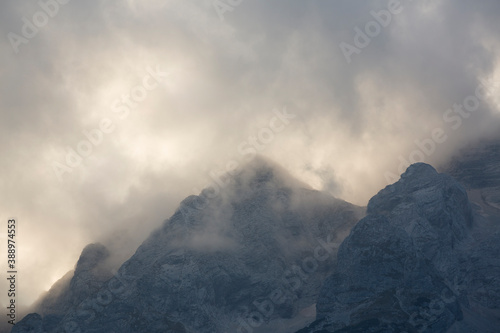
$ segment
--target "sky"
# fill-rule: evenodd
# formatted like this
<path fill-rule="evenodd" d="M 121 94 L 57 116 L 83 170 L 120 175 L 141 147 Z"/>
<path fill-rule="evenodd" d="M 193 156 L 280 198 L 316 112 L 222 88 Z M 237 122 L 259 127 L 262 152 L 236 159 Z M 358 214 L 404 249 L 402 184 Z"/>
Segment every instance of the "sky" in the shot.
<path fill-rule="evenodd" d="M 258 153 L 274 161 L 305 183 L 355 204 L 366 205 L 370 197 L 397 178 L 409 163 L 423 161 L 439 167 L 466 145 L 496 135 L 500 126 L 500 2 L 496 0 L 307 1 L 301 0 L 120 0 L 61 0 L 21 1 L 7 0 L 0 3 L 0 188 L 1 248 L 6 251 L 7 219 L 17 218 L 18 304 L 27 306 L 74 266 L 84 245 L 98 241 L 118 250 L 122 260 L 133 254 L 138 245 L 174 211 L 185 196 L 197 194 L 227 170 L 243 165 Z M 1 278 L 0 289 L 7 290 L 6 282 Z M 5 272 L 7 252 L 1 265 Z M 0 304 L 6 304 L 7 298 L 2 296 Z"/>

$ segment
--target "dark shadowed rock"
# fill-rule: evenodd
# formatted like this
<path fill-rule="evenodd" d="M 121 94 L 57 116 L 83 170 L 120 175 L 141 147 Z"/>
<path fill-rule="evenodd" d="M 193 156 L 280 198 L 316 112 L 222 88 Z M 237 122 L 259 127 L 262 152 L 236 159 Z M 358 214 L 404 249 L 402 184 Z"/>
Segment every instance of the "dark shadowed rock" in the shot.
<path fill-rule="evenodd" d="M 15 326 L 12 332 L 31 332 L 30 329 L 36 324 L 43 328 L 43 332 L 51 331 L 59 324 L 63 317 L 63 314 L 70 308 L 80 304 L 90 295 L 95 293 L 101 289 L 104 284 L 112 275 L 110 271 L 106 268 L 105 261 L 109 255 L 108 250 L 101 244 L 89 244 L 84 248 L 76 265 L 74 270 L 69 272 L 52 286 L 50 290 L 39 299 L 33 306 L 32 311 L 37 312 L 26 317 Z M 43 315 L 43 324 L 40 316 Z M 30 317 L 30 321 L 26 320 Z"/>
<path fill-rule="evenodd" d="M 75 268 L 74 276 L 70 282 L 70 287 L 71 295 L 69 300 L 73 305 L 77 305 L 89 295 L 98 291 L 103 285 L 103 283 L 111 277 L 111 273 L 104 264 L 105 259 L 107 259 L 109 255 L 109 251 L 101 244 L 89 244 L 84 248 Z"/>
<path fill-rule="evenodd" d="M 33 313 L 34 314 L 29 314 L 23 318 L 22 323 L 19 323 L 15 325 L 12 331 L 13 332 L 40 333 L 44 333 L 45 331 L 43 327 L 43 323 L 42 318 L 39 314 Z"/>

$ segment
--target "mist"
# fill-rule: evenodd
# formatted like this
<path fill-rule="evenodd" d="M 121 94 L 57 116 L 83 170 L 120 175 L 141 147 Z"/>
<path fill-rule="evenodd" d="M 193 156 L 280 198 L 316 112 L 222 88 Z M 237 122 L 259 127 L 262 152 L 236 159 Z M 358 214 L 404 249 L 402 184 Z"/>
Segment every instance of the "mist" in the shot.
<path fill-rule="evenodd" d="M 175 212 L 183 198 L 200 192 L 208 185 L 225 181 L 223 175 L 251 161 L 258 154 L 273 160 L 302 183 L 362 207 L 382 188 L 397 179 L 408 163 L 423 161 L 438 166 L 448 161 L 464 145 L 496 136 L 500 127 L 500 27 L 498 23 L 500 4 L 497 0 L 467 1 L 410 1 L 392 2 L 371 0 L 361 3 L 349 1 L 240 1 L 238 5 L 221 6 L 219 1 L 98 0 L 85 2 L 43 1 L 5 2 L 0 5 L 0 30 L 1 34 L 0 147 L 2 153 L 0 207 L 4 221 L 13 216 L 18 220 L 19 303 L 26 307 L 75 266 L 82 250 L 88 243 L 103 242 L 114 255 L 115 266 L 132 255 L 145 238 Z M 6 291 L 6 282 L 2 280 L 0 287 Z"/>

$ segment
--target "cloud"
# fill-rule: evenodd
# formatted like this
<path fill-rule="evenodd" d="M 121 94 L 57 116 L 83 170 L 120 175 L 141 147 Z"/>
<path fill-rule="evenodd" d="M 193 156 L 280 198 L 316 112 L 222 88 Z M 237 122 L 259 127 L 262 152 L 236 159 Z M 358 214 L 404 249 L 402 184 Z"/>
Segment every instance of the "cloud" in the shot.
<path fill-rule="evenodd" d="M 357 204 L 363 204 L 386 183 L 385 172 L 397 173 L 400 156 L 407 158 L 417 147 L 414 141 L 429 138 L 435 128 L 442 128 L 449 137 L 425 161 L 440 164 L 467 142 L 494 135 L 498 130 L 499 106 L 494 93 L 454 131 L 443 119 L 444 112 L 474 93 L 481 79 L 491 83 L 499 78 L 499 1 L 401 1 L 402 10 L 347 64 L 339 43 L 354 43 L 356 26 L 362 29 L 374 18 L 371 12 L 387 9 L 387 1 L 354 2 L 350 1 L 244 1 L 220 18 L 211 1 L 97 1 L 60 4 L 58 12 L 15 54 L 7 37 L 10 32 L 22 35 L 23 16 L 30 20 L 42 9 L 37 1 L 0 4 L 1 61 L 0 126 L 2 213 L 19 218 L 19 239 L 21 303 L 29 303 L 72 267 L 86 243 L 113 239 L 117 229 L 129 245 L 122 253 L 130 255 L 147 235 L 173 213 L 179 202 L 211 181 L 210 171 L 224 170 L 230 160 L 245 161 L 237 148 L 268 127 L 276 109 L 286 108 L 297 116 L 267 144 L 259 146 L 259 153 L 269 157 L 306 183 Z M 99 127 L 101 119 L 110 119 L 115 126 L 81 163 L 59 181 L 52 167 L 54 161 L 65 164 L 68 149 L 77 149 L 86 132 Z M 144 80 L 148 67 L 159 67 L 170 74 L 122 119 L 112 105 Z"/>

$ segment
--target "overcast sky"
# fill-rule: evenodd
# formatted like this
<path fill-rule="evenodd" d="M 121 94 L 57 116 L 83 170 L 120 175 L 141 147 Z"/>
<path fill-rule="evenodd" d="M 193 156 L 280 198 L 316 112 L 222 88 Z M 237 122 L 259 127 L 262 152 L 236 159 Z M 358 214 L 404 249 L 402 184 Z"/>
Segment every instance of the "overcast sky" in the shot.
<path fill-rule="evenodd" d="M 19 302 L 28 304 L 73 266 L 85 244 L 96 241 L 130 244 L 124 251 L 129 256 L 151 231 L 169 217 L 183 198 L 200 191 L 215 175 L 225 170 L 228 162 L 244 163 L 258 150 L 313 187 L 362 206 L 397 174 L 403 159 L 423 160 L 437 166 L 466 143 L 499 133 L 500 77 L 500 4 L 498 0 L 367 1 L 239 0 L 225 1 L 122 0 L 64 1 L 8 1 L 0 3 L 0 150 L 0 208 L 5 244 L 6 220 L 15 216 L 19 222 Z M 7 289 L 3 278 L 0 288 Z"/>

